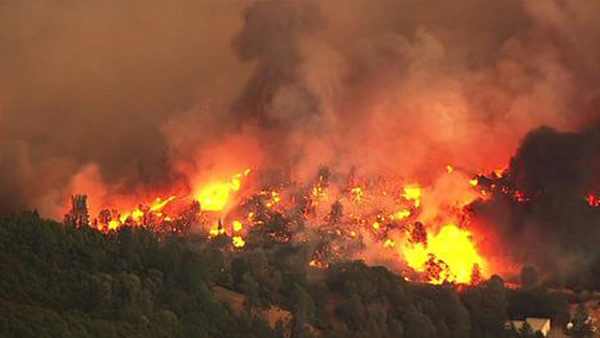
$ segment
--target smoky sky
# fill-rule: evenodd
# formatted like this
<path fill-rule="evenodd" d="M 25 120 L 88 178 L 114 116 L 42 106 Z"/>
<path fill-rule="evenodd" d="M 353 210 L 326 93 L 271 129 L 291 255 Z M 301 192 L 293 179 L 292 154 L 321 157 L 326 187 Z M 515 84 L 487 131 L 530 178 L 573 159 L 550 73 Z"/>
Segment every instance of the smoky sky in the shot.
<path fill-rule="evenodd" d="M 231 55 L 228 39 L 238 27 L 239 6 L 213 3 L 179 3 L 99 2 L 3 3 L 1 7 L 0 58 L 2 129 L 2 191 L 0 201 L 2 209 L 45 208 L 39 204 L 47 194 L 68 185 L 72 177 L 85 165 L 97 163 L 103 180 L 109 183 L 121 183 L 125 187 L 161 184 L 176 175 L 170 167 L 167 141 L 160 129 L 169 121 L 201 100 L 218 100 L 243 80 L 243 71 Z"/>
<path fill-rule="evenodd" d="M 586 198 L 590 193 L 596 195 L 600 192 L 598 182 L 600 182 L 600 125 L 594 123 L 580 132 L 561 132 L 549 127 L 537 128 L 528 133 L 510 161 L 510 165 L 500 182 L 508 189 L 508 193 L 497 191 L 489 200 L 476 202 L 472 206 L 475 218 L 483 227 L 489 229 L 496 243 L 490 247 L 492 252 L 508 252 L 516 261 L 541 268 L 547 281 L 554 283 L 570 284 L 588 282 L 587 275 L 594 259 L 597 265 L 598 253 L 597 244 L 600 233 L 600 209 L 588 205 Z M 522 196 L 521 200 L 513 198 L 515 192 Z"/>
<path fill-rule="evenodd" d="M 411 179 L 431 179 L 431 168 L 451 163 L 464 170 L 475 171 L 506 165 L 527 131 L 545 124 L 562 131 L 577 131 L 597 117 L 595 108 L 600 96 L 598 57 L 600 32 L 595 28 L 600 5 L 592 2 L 470 2 L 339 2 L 335 1 L 229 2 L 136 2 L 95 1 L 91 2 L 10 2 L 0 5 L 0 210 L 4 212 L 35 208 L 52 217 L 74 189 L 74 177 L 91 177 L 111 194 L 151 191 L 190 184 L 190 172 L 218 167 L 224 153 L 271 165 L 291 167 L 302 173 L 311 173 L 324 164 L 343 170 L 353 167 L 367 173 L 396 172 Z"/>

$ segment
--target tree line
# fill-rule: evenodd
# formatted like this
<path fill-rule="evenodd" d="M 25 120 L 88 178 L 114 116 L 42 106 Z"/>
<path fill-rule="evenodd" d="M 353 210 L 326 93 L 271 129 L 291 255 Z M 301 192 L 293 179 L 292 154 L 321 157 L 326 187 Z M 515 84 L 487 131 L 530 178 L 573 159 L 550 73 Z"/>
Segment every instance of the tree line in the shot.
<path fill-rule="evenodd" d="M 527 336 L 527 332 L 513 332 L 505 324 L 509 318 L 533 316 L 553 318 L 559 326 L 569 321 L 567 296 L 546 290 L 535 280 L 519 290 L 508 290 L 501 277 L 495 276 L 479 285 L 458 289 L 451 285 L 436 286 L 410 282 L 382 267 L 370 267 L 359 261 L 338 263 L 324 270 L 308 268 L 311 252 L 307 244 L 273 244 L 232 251 L 226 237 L 210 241 L 203 235 L 156 233 L 144 229 L 126 227 L 117 232 L 103 234 L 89 227 L 77 228 L 41 218 L 35 212 L 0 218 L 0 325 L 0 337 L 287 337 L 363 338 L 391 337 L 406 338 L 493 338 Z M 245 310 L 240 312 L 216 300 L 214 290 L 216 284 L 245 295 Z M 293 319 L 289 326 L 279 325 L 272 327 L 258 313 L 275 305 L 292 313 Z"/>

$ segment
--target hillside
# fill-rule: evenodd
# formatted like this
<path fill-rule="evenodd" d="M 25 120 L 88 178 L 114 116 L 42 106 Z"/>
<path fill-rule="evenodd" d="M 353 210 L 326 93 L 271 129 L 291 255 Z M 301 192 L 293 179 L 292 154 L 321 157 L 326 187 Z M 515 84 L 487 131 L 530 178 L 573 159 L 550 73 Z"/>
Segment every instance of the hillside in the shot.
<path fill-rule="evenodd" d="M 282 337 L 288 330 L 292 337 L 388 337 L 425 338 L 508 337 L 504 324 L 510 316 L 549 316 L 566 323 L 567 298 L 537 286 L 530 289 L 508 290 L 500 277 L 495 276 L 479 286 L 463 287 L 459 292 L 454 285 L 437 286 L 410 283 L 382 267 L 370 267 L 360 262 L 341 263 L 324 270 L 310 269 L 305 247 L 273 246 L 233 252 L 220 248 L 219 242 L 194 235 L 157 234 L 142 229 L 126 227 L 117 232 L 103 234 L 91 228 L 76 228 L 40 218 L 33 212 L 0 219 L 0 311 L 4 314 L 0 319 L 0 337 Z M 270 318 L 274 310 L 287 314 L 280 324 Z M 237 295 L 238 303 L 225 300 L 223 294 Z"/>

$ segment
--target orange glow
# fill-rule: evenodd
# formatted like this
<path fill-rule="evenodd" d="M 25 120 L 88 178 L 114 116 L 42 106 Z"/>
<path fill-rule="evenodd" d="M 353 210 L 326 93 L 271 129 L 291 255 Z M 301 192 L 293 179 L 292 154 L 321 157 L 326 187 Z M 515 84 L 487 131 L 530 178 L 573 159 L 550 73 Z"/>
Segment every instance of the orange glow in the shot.
<path fill-rule="evenodd" d="M 485 273 L 486 262 L 478 253 L 476 248 L 472 241 L 472 237 L 470 232 L 464 229 L 458 228 L 455 224 L 450 224 L 443 227 L 440 232 L 433 236 L 428 236 L 427 243 L 408 243 L 403 250 L 404 257 L 405 257 L 409 266 L 415 270 L 421 272 L 428 272 L 431 262 L 438 262 L 441 267 L 439 272 L 435 276 L 429 275 L 430 281 L 435 284 L 440 284 L 445 281 L 459 283 L 470 283 L 474 269 L 480 269 L 481 273 Z"/>
<path fill-rule="evenodd" d="M 155 202 L 151 205 L 150 210 L 151 211 L 156 211 L 161 209 L 170 202 L 175 199 L 175 196 L 170 196 L 168 199 L 164 200 L 164 201 L 159 198 L 157 198 Z"/>
<path fill-rule="evenodd" d="M 279 193 L 278 193 L 274 191 L 272 193 L 273 200 L 276 204 L 277 203 L 281 201 L 281 197 L 280 197 Z"/>
<path fill-rule="evenodd" d="M 131 213 L 131 217 L 132 217 L 134 221 L 138 221 L 141 220 L 144 214 L 145 213 L 138 209 L 136 209 Z"/>
<path fill-rule="evenodd" d="M 363 189 L 359 187 L 355 187 L 351 189 L 351 192 L 353 196 L 353 200 L 356 202 L 360 202 L 363 199 L 364 193 Z"/>
<path fill-rule="evenodd" d="M 269 197 L 269 199 L 265 204 L 265 205 L 267 208 L 271 208 L 273 207 L 281 201 L 281 197 L 279 193 L 275 191 L 270 191 L 272 192 L 261 192 L 261 195 L 265 195 Z"/>
<path fill-rule="evenodd" d="M 327 263 L 316 260 L 312 260 L 309 262 L 309 266 L 314 268 L 323 269 L 329 268 L 327 267 L 329 266 Z"/>
<path fill-rule="evenodd" d="M 111 230 L 117 230 L 125 225 L 134 226 L 148 225 L 145 223 L 150 220 L 155 225 L 159 225 L 163 222 L 170 222 L 172 219 L 163 209 L 167 204 L 176 199 L 174 195 L 166 199 L 156 198 L 155 201 L 149 204 L 140 204 L 132 211 L 124 212 L 120 212 L 116 209 L 105 209 L 100 213 L 103 214 L 91 222 L 97 229 L 103 232 L 107 232 Z"/>
<path fill-rule="evenodd" d="M 119 222 L 115 220 L 110 220 L 112 221 L 109 221 L 108 225 L 108 229 L 111 230 L 116 230 L 119 226 Z"/>
<path fill-rule="evenodd" d="M 232 190 L 237 191 L 236 187 L 228 182 L 217 182 L 207 186 L 198 194 L 196 198 L 200 203 L 203 210 L 207 210 L 216 211 L 222 210 L 228 201 L 230 194 Z"/>
<path fill-rule="evenodd" d="M 215 237 L 217 236 L 226 234 L 226 232 L 224 228 L 217 224 L 215 225 L 213 225 L 210 230 L 209 233 L 211 237 Z"/>
<path fill-rule="evenodd" d="M 392 239 L 387 239 L 384 243 L 384 248 L 393 248 L 395 245 L 395 241 Z"/>
<path fill-rule="evenodd" d="M 315 186 L 312 190 L 312 194 L 313 196 L 318 198 L 322 197 L 326 197 L 326 189 L 320 186 Z"/>
<path fill-rule="evenodd" d="M 470 181 L 466 174 L 448 165 L 438 180 L 423 185 L 411 180 L 410 185 L 393 175 L 375 179 L 358 176 L 348 180 L 321 180 L 310 185 L 294 177 L 291 181 L 271 186 L 259 181 L 254 185 L 247 184 L 245 178 L 249 171 L 214 180 L 205 181 L 189 191 L 178 191 L 178 195 L 167 195 L 163 198 L 150 199 L 150 203 L 137 204 L 127 198 L 124 211 L 112 206 L 102 211 L 90 224 L 105 233 L 123 226 L 141 226 L 152 231 L 182 233 L 188 229 L 201 228 L 212 238 L 226 236 L 231 239 L 231 248 L 248 248 L 250 239 L 247 233 L 255 231 L 266 232 L 264 237 L 277 243 L 289 243 L 296 223 L 305 226 L 306 235 L 296 237 L 303 242 L 309 242 L 312 234 L 325 234 L 336 239 L 323 248 L 315 247 L 309 266 L 322 269 L 343 259 L 362 259 L 368 261 L 382 254 L 405 257 L 386 261 L 391 265 L 404 263 L 417 272 L 421 280 L 439 284 L 444 282 L 461 283 L 476 282 L 471 276 L 492 274 L 485 258 L 479 254 L 468 229 L 468 212 L 462 208 L 486 193 L 470 186 L 479 184 L 475 178 Z M 291 225 L 289 229 L 265 226 L 271 217 L 280 217 Z M 344 248 L 366 243 L 364 251 L 348 253 Z M 593 204 L 600 198 L 590 194 L 587 201 Z M 402 231 L 408 232 L 408 236 L 402 237 Z M 341 207 L 333 206 L 336 201 Z M 251 187 L 261 187 L 255 191 Z"/>
<path fill-rule="evenodd" d="M 407 209 L 396 212 L 392 215 L 392 219 L 395 220 L 402 220 L 407 218 L 412 215 L 411 214 L 410 210 L 405 210 Z"/>
<path fill-rule="evenodd" d="M 414 201 L 414 205 L 415 207 L 419 207 L 421 202 L 421 188 L 417 185 L 409 185 L 404 187 L 404 192 L 403 196 L 405 199 Z"/>
<path fill-rule="evenodd" d="M 201 188 L 199 192 L 195 194 L 195 198 L 200 204 L 202 210 L 215 211 L 222 211 L 229 201 L 231 194 L 240 190 L 242 178 L 250 173 L 249 168 L 242 174 L 236 174 L 230 181 L 219 181 L 213 182 Z"/>
<path fill-rule="evenodd" d="M 238 232 L 242 230 L 243 226 L 241 222 L 236 220 L 232 222 L 232 227 L 234 232 Z"/>
<path fill-rule="evenodd" d="M 246 243 L 245 242 L 241 236 L 233 236 L 232 240 L 232 244 L 237 248 L 241 248 L 245 246 Z"/>

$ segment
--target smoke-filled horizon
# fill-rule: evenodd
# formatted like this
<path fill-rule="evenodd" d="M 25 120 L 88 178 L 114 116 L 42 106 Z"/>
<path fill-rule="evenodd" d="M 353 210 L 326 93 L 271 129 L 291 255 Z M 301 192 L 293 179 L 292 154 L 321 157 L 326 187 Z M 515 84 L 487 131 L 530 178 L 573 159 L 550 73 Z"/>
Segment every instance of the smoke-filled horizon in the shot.
<path fill-rule="evenodd" d="M 344 170 L 354 166 L 367 173 L 391 172 L 427 181 L 432 179 L 431 168 L 448 164 L 476 172 L 505 166 L 525 132 L 542 124 L 570 132 L 596 118 L 594 108 L 599 94 L 595 16 L 600 9 L 597 4 L 565 2 L 427 3 L 412 2 L 340 3 L 332 2 L 176 3 L 66 3 L 7 3 L 0 7 L 0 26 L 1 178 L 0 204 L 3 212 L 36 208 L 46 215 L 57 216 L 73 189 L 75 177 L 88 177 L 84 181 L 107 187 L 108 193 L 143 192 L 191 184 L 190 172 L 198 173 L 231 161 L 238 165 L 289 166 L 303 175 L 313 175 L 317 167 L 327 165 Z"/>

